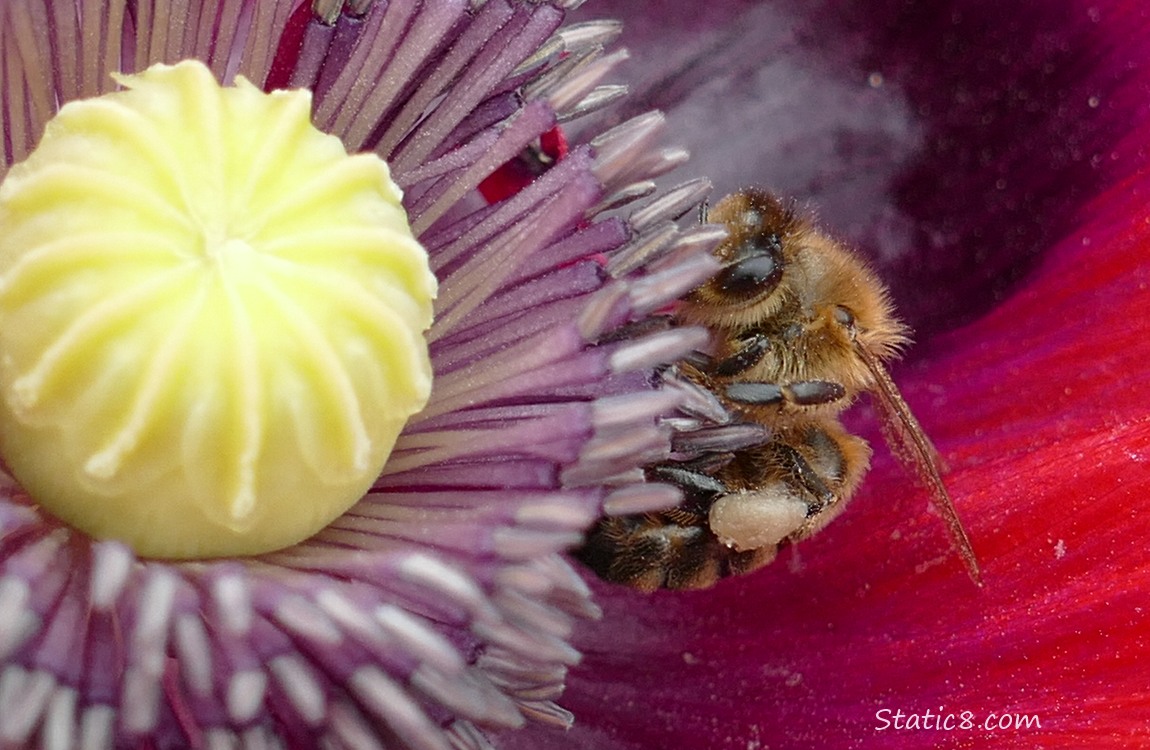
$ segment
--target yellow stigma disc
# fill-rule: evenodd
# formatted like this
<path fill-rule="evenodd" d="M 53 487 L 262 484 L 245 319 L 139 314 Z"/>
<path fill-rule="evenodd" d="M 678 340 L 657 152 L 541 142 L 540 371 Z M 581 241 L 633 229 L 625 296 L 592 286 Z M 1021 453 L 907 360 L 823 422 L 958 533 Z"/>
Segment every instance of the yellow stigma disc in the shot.
<path fill-rule="evenodd" d="M 413 237 L 385 162 L 370 154 L 348 155 L 340 141 L 310 125 L 310 93 L 303 91 L 262 92 L 243 78 L 225 88 L 197 61 L 117 77 L 126 90 L 65 105 L 48 125 L 40 145 L 0 183 L 0 450 L 8 469 L 42 508 L 95 537 L 124 540 L 143 556 L 186 558 L 255 554 L 288 546 L 317 532 L 357 501 L 377 477 L 405 422 L 430 396 L 431 372 L 425 339 L 436 285 L 424 251 Z"/>

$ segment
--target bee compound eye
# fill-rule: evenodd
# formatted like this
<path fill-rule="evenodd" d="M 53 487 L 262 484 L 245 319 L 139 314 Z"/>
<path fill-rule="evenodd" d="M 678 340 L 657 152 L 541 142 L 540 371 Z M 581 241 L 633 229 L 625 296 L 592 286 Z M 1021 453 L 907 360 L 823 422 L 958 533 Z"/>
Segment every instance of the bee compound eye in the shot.
<path fill-rule="evenodd" d="M 748 257 L 738 261 L 719 272 L 715 279 L 718 291 L 725 297 L 738 301 L 748 301 L 761 298 L 771 293 L 778 285 L 781 280 L 783 271 L 782 265 L 774 253 L 767 252 Z"/>

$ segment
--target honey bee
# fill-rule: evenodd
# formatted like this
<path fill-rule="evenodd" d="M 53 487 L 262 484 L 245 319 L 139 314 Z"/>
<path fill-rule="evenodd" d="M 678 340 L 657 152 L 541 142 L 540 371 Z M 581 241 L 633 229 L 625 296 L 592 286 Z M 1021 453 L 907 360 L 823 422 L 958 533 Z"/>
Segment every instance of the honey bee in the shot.
<path fill-rule="evenodd" d="M 712 350 L 689 357 L 664 373 L 664 379 L 712 401 L 720 418 L 679 420 L 672 460 L 645 469 L 649 480 L 674 483 L 683 490 L 684 503 L 669 511 L 601 519 L 577 555 L 602 578 L 644 590 L 705 588 L 726 576 L 749 573 L 773 561 L 780 547 L 811 537 L 839 515 L 869 469 L 870 446 L 842 426 L 839 415 L 860 393 L 871 393 L 891 451 L 928 490 L 972 579 L 979 583 L 977 560 L 942 480 L 938 455 L 891 379 L 885 365 L 908 341 L 908 330 L 896 317 L 886 288 L 857 256 L 771 194 L 751 189 L 727 196 L 712 209 L 709 219 L 725 225 L 729 236 L 714 250 L 723 267 L 714 277 L 682 298 L 672 316 L 673 325 L 703 325 L 711 331 Z"/>

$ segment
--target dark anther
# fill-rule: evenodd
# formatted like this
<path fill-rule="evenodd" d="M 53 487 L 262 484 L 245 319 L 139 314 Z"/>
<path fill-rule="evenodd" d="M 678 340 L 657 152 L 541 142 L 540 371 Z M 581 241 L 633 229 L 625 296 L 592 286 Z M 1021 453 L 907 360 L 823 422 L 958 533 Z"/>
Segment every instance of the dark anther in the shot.
<path fill-rule="evenodd" d="M 738 423 L 704 428 L 686 432 L 677 432 L 672 435 L 672 450 L 677 453 L 689 453 L 728 454 L 733 451 L 764 444 L 771 439 L 772 431 L 764 425 L 749 423 Z"/>
<path fill-rule="evenodd" d="M 691 499 L 708 500 L 729 492 L 728 488 L 720 481 L 712 477 L 688 470 L 666 465 L 657 465 L 647 470 L 651 477 L 679 486 Z"/>

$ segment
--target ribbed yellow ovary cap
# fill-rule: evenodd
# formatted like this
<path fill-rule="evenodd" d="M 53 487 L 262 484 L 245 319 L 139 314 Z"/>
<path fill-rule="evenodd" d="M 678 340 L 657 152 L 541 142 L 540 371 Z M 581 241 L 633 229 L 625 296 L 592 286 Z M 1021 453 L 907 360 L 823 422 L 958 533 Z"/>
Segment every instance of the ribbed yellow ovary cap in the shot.
<path fill-rule="evenodd" d="M 348 155 L 339 140 L 312 127 L 308 91 L 263 93 L 245 79 L 226 89 L 197 61 L 117 77 L 127 90 L 63 106 L 32 156 L 12 169 L 0 188 L 0 451 L 9 470 L 42 508 L 95 537 L 124 540 L 143 556 L 189 558 L 255 554 L 288 546 L 320 530 L 359 499 L 378 476 L 404 424 L 430 397 L 431 372 L 425 340 L 436 284 L 423 249 L 413 237 L 385 163 L 371 154 Z"/>

